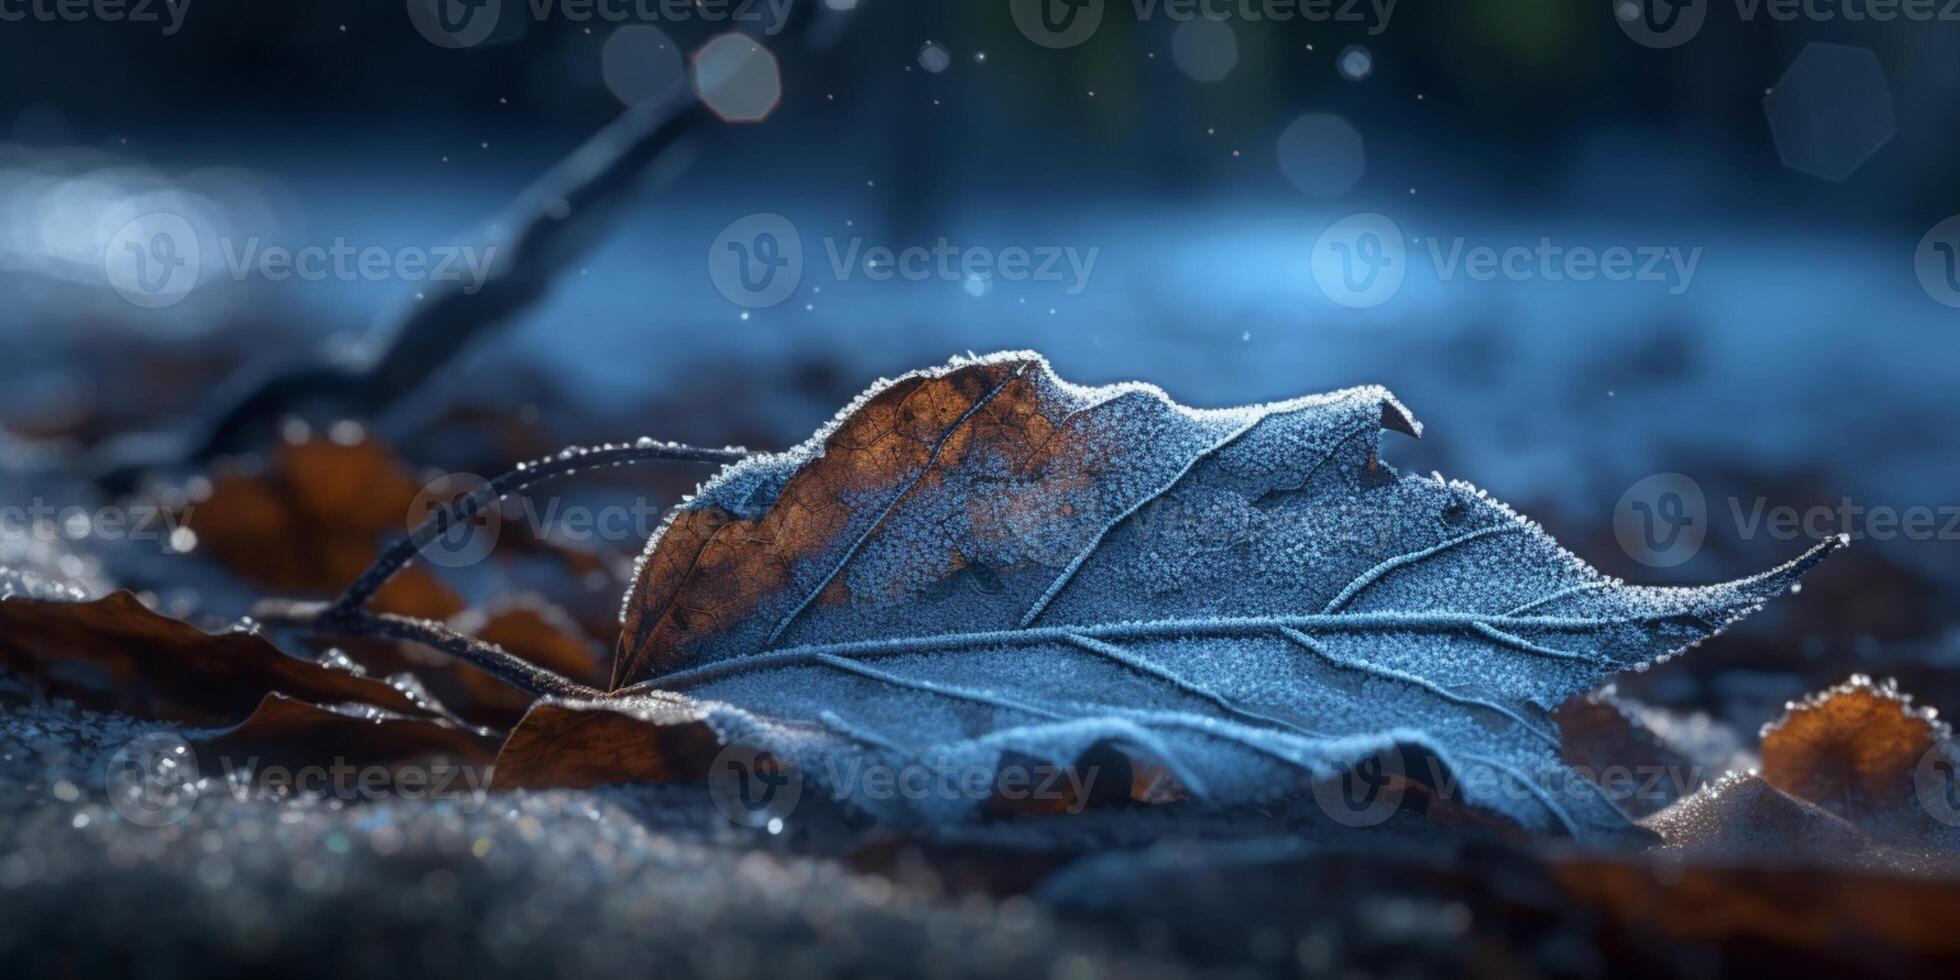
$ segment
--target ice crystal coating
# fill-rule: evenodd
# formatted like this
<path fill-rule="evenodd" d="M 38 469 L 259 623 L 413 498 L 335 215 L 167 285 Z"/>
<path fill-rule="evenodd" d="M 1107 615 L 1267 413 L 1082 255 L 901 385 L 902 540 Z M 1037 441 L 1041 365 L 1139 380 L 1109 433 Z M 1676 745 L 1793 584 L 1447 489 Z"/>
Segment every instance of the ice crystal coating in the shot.
<path fill-rule="evenodd" d="M 864 763 L 992 772 L 1004 755 L 1069 765 L 1103 744 L 1159 762 L 1195 796 L 1239 804 L 1300 792 L 1393 745 L 1418 750 L 1441 768 L 1410 776 L 1535 829 L 1600 839 L 1629 827 L 1622 813 L 1562 763 L 1550 708 L 1618 671 L 1645 666 L 1692 646 L 1786 591 L 1836 540 L 1762 576 L 1701 588 L 1640 588 L 1600 575 L 1518 514 L 1465 483 L 1398 473 L 1379 459 L 1384 428 L 1418 436 L 1421 426 L 1379 386 L 1229 410 L 1188 409 L 1147 384 L 1084 388 L 1061 381 L 1037 354 L 1017 352 L 964 360 L 876 385 L 802 447 L 737 463 L 702 487 L 651 543 L 627 602 L 614 682 L 624 710 L 638 692 L 678 691 L 713 704 L 706 717 L 724 739 L 758 744 L 784 757 L 804 776 L 883 815 L 948 820 L 972 809 L 971 793 L 922 793 L 875 799 L 852 781 Z"/>

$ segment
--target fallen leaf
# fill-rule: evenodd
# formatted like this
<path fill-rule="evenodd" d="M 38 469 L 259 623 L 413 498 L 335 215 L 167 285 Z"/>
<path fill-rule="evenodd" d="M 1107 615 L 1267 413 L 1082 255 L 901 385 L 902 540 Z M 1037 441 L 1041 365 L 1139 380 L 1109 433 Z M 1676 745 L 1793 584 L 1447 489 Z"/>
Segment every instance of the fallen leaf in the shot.
<path fill-rule="evenodd" d="M 448 623 L 456 632 L 492 643 L 521 658 L 588 686 L 604 685 L 605 651 L 562 611 L 534 594 L 521 594 L 485 608 L 466 610 Z M 371 669 L 387 672 L 407 671 L 422 679 L 434 696 L 466 720 L 505 729 L 510 728 L 531 708 L 533 696 L 451 656 L 407 643 L 370 643 L 347 643 L 349 654 Z"/>
<path fill-rule="evenodd" d="M 681 698 L 647 696 L 629 703 L 612 701 L 595 702 L 545 699 L 534 705 L 507 737 L 496 758 L 493 787 L 499 790 L 537 788 L 584 788 L 621 782 L 676 783 L 703 782 L 722 743 L 704 720 L 705 711 Z"/>
<path fill-rule="evenodd" d="M 479 766 L 491 762 L 499 740 L 488 732 L 466 728 L 440 718 L 404 715 L 364 705 L 319 705 L 272 692 L 244 720 L 228 728 L 192 739 L 205 772 L 242 771 L 261 765 L 308 766 L 363 766 L 440 758 Z"/>
<path fill-rule="evenodd" d="M 605 684 L 606 651 L 589 638 L 563 610 L 534 596 L 520 596 L 481 610 L 470 610 L 450 622 L 458 631 L 496 645 L 528 661 L 585 685 Z M 477 701 L 512 707 L 518 715 L 529 707 L 531 698 L 474 668 L 459 671 Z"/>
<path fill-rule="evenodd" d="M 1915 774 L 1928 754 L 1952 735 L 1930 709 L 1916 708 L 1894 682 L 1874 683 L 1869 676 L 1854 675 L 1845 682 L 1789 705 L 1781 718 L 1765 726 L 1762 732 L 1762 777 L 1771 785 L 1854 821 L 1868 820 L 1882 812 L 1916 800 Z"/>
<path fill-rule="evenodd" d="M 1598 838 L 1630 832 L 1624 814 L 1561 763 L 1550 708 L 1615 671 L 1656 663 L 1713 634 L 1782 593 L 1841 539 L 1758 577 L 1698 589 L 1638 588 L 1599 575 L 1528 522 L 1467 484 L 1399 474 L 1378 459 L 1383 428 L 1416 435 L 1420 427 L 1384 388 L 1365 388 L 1236 410 L 1187 410 L 1148 385 L 1081 388 L 1059 380 L 1036 354 L 970 359 L 875 386 L 803 447 L 731 466 L 682 507 L 650 545 L 626 602 L 614 676 L 615 700 L 633 706 L 657 692 L 687 691 L 723 740 L 754 742 L 822 781 L 825 761 L 851 758 L 995 772 L 1004 753 L 1065 765 L 1105 741 L 1164 764 L 1195 797 L 1238 803 L 1298 793 L 1343 765 L 1395 745 L 1423 748 L 1461 779 L 1450 789 L 1531 829 Z M 957 819 L 979 802 L 969 799 L 868 800 L 849 786 L 831 789 L 892 818 Z"/>
<path fill-rule="evenodd" d="M 1873 956 L 1883 962 L 1902 951 L 1924 956 L 1960 956 L 1960 894 L 1952 881 L 1917 880 L 1882 874 L 1718 865 L 1657 868 L 1642 863 L 1595 860 L 1554 861 L 1549 867 L 1572 905 L 1601 913 L 1622 928 L 1637 931 L 1649 942 L 1743 942 L 1778 946 L 1846 954 L 1871 971 Z M 1878 974 L 1938 975 L 1895 966 Z"/>
<path fill-rule="evenodd" d="M 353 441 L 315 438 L 282 444 L 261 471 L 224 473 L 215 478 L 208 498 L 189 507 L 186 519 L 199 544 L 240 577 L 280 593 L 308 596 L 332 596 L 349 585 L 370 565 L 385 541 L 407 534 L 421 515 L 411 512 L 422 489 L 388 448 L 369 438 Z M 411 565 L 385 584 L 370 603 L 374 610 L 443 620 L 463 610 L 464 602 L 422 565 Z"/>
<path fill-rule="evenodd" d="M 17 598 L 0 599 L 0 663 L 32 680 L 42 691 L 89 707 L 197 725 L 233 725 L 253 713 L 267 694 L 276 693 L 323 704 L 357 703 L 407 715 L 428 715 L 428 706 L 392 683 L 287 655 L 256 634 L 241 628 L 214 634 L 154 612 L 125 590 L 86 603 Z"/>
<path fill-rule="evenodd" d="M 1578 773 L 1598 785 L 1628 814 L 1639 817 L 1654 813 L 1699 787 L 1703 771 L 1693 760 L 1667 743 L 1619 700 L 1615 691 L 1590 692 L 1566 701 L 1553 713 L 1563 742 L 1560 757 Z"/>
<path fill-rule="evenodd" d="M 321 652 L 337 651 L 366 673 L 380 676 L 411 675 L 426 687 L 430 696 L 459 718 L 473 724 L 510 729 L 532 705 L 535 697 L 449 654 L 414 643 L 374 637 L 323 635 L 305 637 L 300 641 Z M 606 651 L 561 609 L 533 593 L 520 593 L 484 607 L 463 611 L 446 624 L 455 632 L 487 641 L 525 660 L 592 687 L 604 684 Z"/>
<path fill-rule="evenodd" d="M 1668 850 L 1708 860 L 1732 862 L 1747 859 L 1766 859 L 1812 863 L 1827 859 L 1840 860 L 1860 854 L 1871 842 L 1859 828 L 1805 800 L 1787 794 L 1754 773 L 1734 773 L 1640 822 L 1658 834 Z"/>

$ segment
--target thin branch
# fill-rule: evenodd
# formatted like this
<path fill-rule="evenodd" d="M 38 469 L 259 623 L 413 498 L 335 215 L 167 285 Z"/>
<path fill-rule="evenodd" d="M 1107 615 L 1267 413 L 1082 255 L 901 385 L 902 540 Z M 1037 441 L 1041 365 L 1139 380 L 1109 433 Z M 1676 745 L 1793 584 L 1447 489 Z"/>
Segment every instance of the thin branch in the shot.
<path fill-rule="evenodd" d="M 271 600 L 256 605 L 251 615 L 265 625 L 353 637 L 396 639 L 419 643 L 452 655 L 463 662 L 536 697 L 551 696 L 589 698 L 602 697 L 602 692 L 529 662 L 496 645 L 457 632 L 437 622 L 384 613 L 370 613 L 362 610 L 336 611 L 326 603 Z"/>
<path fill-rule="evenodd" d="M 408 535 L 391 544 L 349 588 L 324 611 L 327 619 L 351 618 L 394 575 L 451 528 L 471 520 L 486 507 L 508 495 L 545 480 L 587 469 L 669 460 L 730 464 L 750 454 L 741 448 L 708 449 L 644 439 L 632 446 L 605 446 L 594 448 L 569 448 L 556 455 L 521 464 L 446 507 L 434 512 Z"/>
<path fill-rule="evenodd" d="M 375 344 L 353 359 L 322 358 L 275 370 L 253 369 L 221 384 L 186 430 L 128 434 L 97 445 L 84 458 L 80 467 L 102 486 L 119 491 L 130 488 L 151 468 L 200 464 L 220 455 L 249 449 L 284 417 L 293 414 L 372 419 L 415 391 L 464 349 L 530 310 L 608 233 L 647 174 L 678 175 L 691 161 L 701 139 L 722 126 L 689 85 L 670 97 L 634 105 L 552 168 L 498 217 L 484 251 L 492 266 L 483 283 L 450 280 L 425 284 L 425 298 L 384 319 Z M 836 47 L 851 14 L 822 0 L 797 0 L 790 5 L 775 48 L 787 65 L 805 65 Z"/>

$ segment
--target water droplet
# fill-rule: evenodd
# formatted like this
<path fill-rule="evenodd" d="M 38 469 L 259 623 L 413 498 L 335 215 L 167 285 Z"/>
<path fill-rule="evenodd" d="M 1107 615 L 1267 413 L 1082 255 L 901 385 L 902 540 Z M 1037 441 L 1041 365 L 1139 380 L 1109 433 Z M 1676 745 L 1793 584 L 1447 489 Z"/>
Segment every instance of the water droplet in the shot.
<path fill-rule="evenodd" d="M 1374 63 L 1371 51 L 1363 45 L 1352 45 L 1343 50 L 1337 58 L 1338 69 L 1342 76 L 1351 81 L 1363 81 L 1372 74 Z"/>
<path fill-rule="evenodd" d="M 952 60 L 949 50 L 939 43 L 928 41 L 921 48 L 918 55 L 918 62 L 921 68 L 930 73 L 936 74 L 944 72 L 950 67 Z"/>

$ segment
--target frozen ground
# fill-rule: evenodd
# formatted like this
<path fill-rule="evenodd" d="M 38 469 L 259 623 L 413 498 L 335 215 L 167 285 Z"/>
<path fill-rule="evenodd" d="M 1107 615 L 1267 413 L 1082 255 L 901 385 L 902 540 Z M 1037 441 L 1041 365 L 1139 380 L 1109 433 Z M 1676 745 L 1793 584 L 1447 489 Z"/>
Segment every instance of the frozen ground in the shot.
<path fill-rule="evenodd" d="M 151 828 L 126 821 L 107 798 L 104 775 L 113 751 L 143 733 L 167 728 L 45 703 L 7 708 L 0 717 L 0 956 L 14 977 L 85 975 L 201 976 L 224 975 L 830 976 L 837 975 L 1039 976 L 1078 960 L 1136 975 L 1171 971 L 1058 922 L 1029 899 L 949 895 L 929 872 L 896 879 L 853 871 L 837 861 L 792 855 L 784 843 L 740 834 L 714 811 L 701 791 L 508 793 L 431 802 L 235 799 L 223 777 L 207 778 L 182 821 Z"/>

